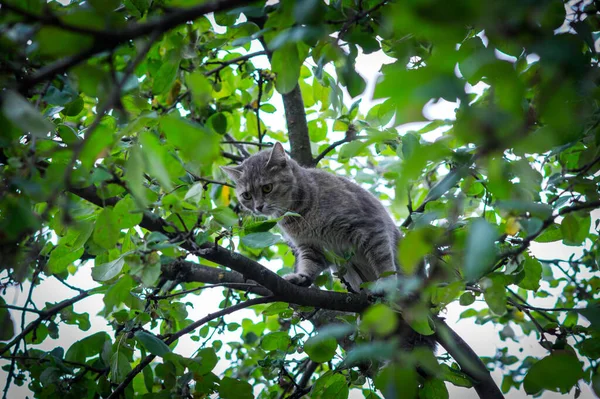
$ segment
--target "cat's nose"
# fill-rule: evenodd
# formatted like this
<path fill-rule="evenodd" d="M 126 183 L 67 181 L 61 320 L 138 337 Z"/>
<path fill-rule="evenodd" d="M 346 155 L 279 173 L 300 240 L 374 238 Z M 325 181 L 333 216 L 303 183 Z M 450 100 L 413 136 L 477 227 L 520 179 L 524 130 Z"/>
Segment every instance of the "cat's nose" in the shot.
<path fill-rule="evenodd" d="M 255 208 L 257 212 L 262 212 L 263 208 L 264 208 L 264 204 L 262 205 L 257 205 Z"/>

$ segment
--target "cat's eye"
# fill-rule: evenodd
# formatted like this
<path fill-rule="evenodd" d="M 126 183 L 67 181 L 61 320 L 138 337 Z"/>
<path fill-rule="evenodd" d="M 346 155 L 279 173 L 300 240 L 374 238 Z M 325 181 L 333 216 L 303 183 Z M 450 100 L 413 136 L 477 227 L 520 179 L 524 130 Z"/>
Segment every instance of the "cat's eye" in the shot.
<path fill-rule="evenodd" d="M 273 184 L 269 183 L 270 184 L 263 185 L 262 188 L 263 193 L 269 193 L 271 192 L 273 188 Z"/>
<path fill-rule="evenodd" d="M 250 200 L 252 197 L 252 196 L 249 192 L 245 192 L 241 194 L 242 198 L 246 200 Z"/>

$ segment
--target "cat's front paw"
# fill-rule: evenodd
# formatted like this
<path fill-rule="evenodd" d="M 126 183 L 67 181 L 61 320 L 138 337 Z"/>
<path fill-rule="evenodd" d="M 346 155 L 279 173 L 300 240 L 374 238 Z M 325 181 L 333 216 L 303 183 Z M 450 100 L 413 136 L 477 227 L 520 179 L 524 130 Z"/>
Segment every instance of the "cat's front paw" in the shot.
<path fill-rule="evenodd" d="M 312 281 L 309 276 L 299 273 L 290 273 L 292 274 L 285 275 L 283 278 L 287 280 L 289 282 L 295 285 L 297 285 L 303 287 L 307 287 L 311 285 Z"/>

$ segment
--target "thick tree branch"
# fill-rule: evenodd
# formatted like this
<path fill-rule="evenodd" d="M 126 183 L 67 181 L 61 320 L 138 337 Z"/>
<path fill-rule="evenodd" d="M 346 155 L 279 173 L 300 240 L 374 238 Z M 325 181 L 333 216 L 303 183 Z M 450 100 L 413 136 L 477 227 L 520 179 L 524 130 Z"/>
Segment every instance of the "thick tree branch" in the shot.
<path fill-rule="evenodd" d="M 295 85 L 297 86 L 290 92 L 282 95 L 288 131 L 288 136 L 290 140 L 291 153 L 291 157 L 301 165 L 306 167 L 310 167 L 314 166 L 312 155 L 308 128 L 301 91 L 299 85 Z"/>
<path fill-rule="evenodd" d="M 288 136 L 290 140 L 291 157 L 302 166 L 307 167 L 313 167 L 315 163 L 312 156 L 309 133 L 305 110 L 300 86 L 297 84 L 293 90 L 287 93 L 282 95 L 288 131 Z M 272 53 L 268 50 L 268 46 L 263 37 L 259 39 L 269 58 L 271 61 Z M 262 28 L 265 21 L 254 19 L 252 21 L 258 24 Z"/>
<path fill-rule="evenodd" d="M 474 387 L 480 398 L 491 399 L 503 399 L 504 397 L 485 366 L 478 356 L 462 338 L 457 334 L 438 316 L 433 317 L 436 332 L 435 336 L 437 340 L 456 361 L 460 366 L 462 371 L 475 381 Z"/>

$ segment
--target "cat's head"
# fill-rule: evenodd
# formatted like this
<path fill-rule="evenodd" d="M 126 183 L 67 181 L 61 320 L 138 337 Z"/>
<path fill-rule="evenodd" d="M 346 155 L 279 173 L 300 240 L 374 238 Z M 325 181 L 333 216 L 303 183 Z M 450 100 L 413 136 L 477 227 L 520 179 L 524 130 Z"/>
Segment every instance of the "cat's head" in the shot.
<path fill-rule="evenodd" d="M 293 161 L 288 158 L 281 144 L 277 143 L 269 150 L 264 150 L 246 159 L 241 165 L 233 167 L 225 166 L 220 168 L 235 182 L 237 197 L 243 207 L 254 213 L 277 217 L 282 216 L 285 212 L 289 211 L 292 204 L 292 188 L 296 182 L 291 165 Z"/>

